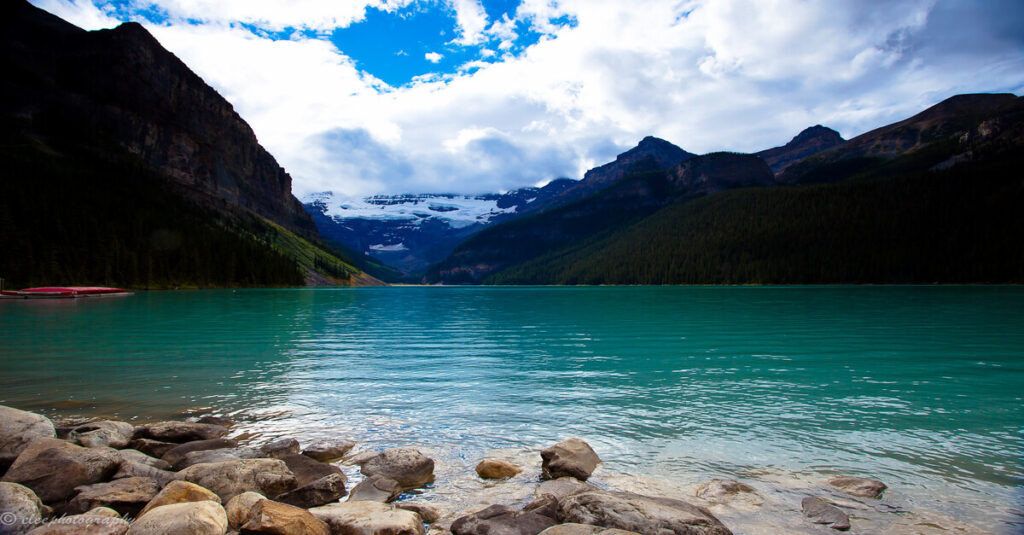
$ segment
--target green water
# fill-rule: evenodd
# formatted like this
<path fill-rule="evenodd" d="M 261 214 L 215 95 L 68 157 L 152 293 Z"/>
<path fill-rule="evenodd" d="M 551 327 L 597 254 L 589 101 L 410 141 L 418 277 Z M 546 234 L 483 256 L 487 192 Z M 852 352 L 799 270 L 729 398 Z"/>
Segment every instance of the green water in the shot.
<path fill-rule="evenodd" d="M 465 288 L 397 287 L 349 289 L 150 292 L 124 298 L 66 301 L 0 302 L 0 403 L 51 414 L 109 414 L 124 418 L 154 419 L 203 406 L 237 418 L 255 433 L 339 434 L 380 445 L 419 444 L 445 446 L 454 458 L 475 459 L 491 448 L 533 448 L 574 434 L 588 440 L 605 460 L 605 468 L 688 482 L 719 476 L 778 470 L 817 474 L 850 473 L 882 478 L 915 506 L 926 507 L 997 530 L 1024 522 L 1020 509 L 1024 470 L 1024 287 L 795 287 Z"/>

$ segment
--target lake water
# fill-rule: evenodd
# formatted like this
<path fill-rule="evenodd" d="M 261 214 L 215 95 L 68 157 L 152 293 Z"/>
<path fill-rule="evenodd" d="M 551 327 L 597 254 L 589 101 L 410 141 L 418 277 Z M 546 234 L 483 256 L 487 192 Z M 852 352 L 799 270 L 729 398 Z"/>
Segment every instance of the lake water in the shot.
<path fill-rule="evenodd" d="M 885 481 L 895 507 L 933 510 L 998 533 L 1021 529 L 1024 480 L 1024 287 L 603 287 L 599 288 L 391 287 L 385 288 L 151 292 L 123 298 L 65 301 L 0 302 L 0 403 L 55 416 L 102 414 L 141 421 L 206 411 L 233 416 L 253 438 L 283 434 L 304 437 L 343 435 L 375 447 L 415 444 L 439 456 L 438 494 L 447 484 L 470 488 L 462 473 L 490 450 L 530 452 L 572 435 L 588 440 L 604 460 L 601 473 L 607 483 L 626 473 L 680 486 L 723 475 L 766 486 L 772 494 L 837 473 L 871 476 Z"/>

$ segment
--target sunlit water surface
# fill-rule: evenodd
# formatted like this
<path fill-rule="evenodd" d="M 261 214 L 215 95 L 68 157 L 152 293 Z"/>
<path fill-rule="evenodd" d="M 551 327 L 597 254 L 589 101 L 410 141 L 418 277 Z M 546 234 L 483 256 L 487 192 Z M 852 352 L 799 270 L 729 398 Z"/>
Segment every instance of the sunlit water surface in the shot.
<path fill-rule="evenodd" d="M 439 456 L 438 480 L 432 492 L 448 499 L 445 487 L 472 489 L 472 466 L 492 449 L 531 459 L 538 448 L 573 435 L 586 439 L 601 454 L 605 482 L 628 473 L 682 486 L 715 477 L 736 477 L 779 489 L 796 479 L 816 480 L 837 473 L 871 476 L 887 482 L 899 507 L 931 509 L 998 533 L 1020 530 L 1024 466 L 1024 287 L 772 287 L 482 288 L 394 287 L 349 289 L 150 292 L 127 297 L 68 301 L 0 302 L 0 403 L 55 416 L 100 414 L 141 421 L 207 411 L 233 416 L 255 440 L 275 435 L 352 437 L 370 448 L 415 444 Z"/>

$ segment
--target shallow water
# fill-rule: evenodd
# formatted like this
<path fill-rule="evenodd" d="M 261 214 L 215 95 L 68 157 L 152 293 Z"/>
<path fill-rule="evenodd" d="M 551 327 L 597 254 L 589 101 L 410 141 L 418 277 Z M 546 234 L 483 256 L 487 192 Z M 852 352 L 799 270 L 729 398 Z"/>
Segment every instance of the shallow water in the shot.
<path fill-rule="evenodd" d="M 394 287 L 388 288 L 157 292 L 97 300 L 0 302 L 0 403 L 59 416 L 99 414 L 144 420 L 208 411 L 235 416 L 254 437 L 288 434 L 305 437 L 341 434 L 377 447 L 416 444 L 435 452 L 442 466 L 433 494 L 445 496 L 444 486 L 476 485 L 462 475 L 490 450 L 531 451 L 570 435 L 591 442 L 604 461 L 601 474 L 608 482 L 628 472 L 681 487 L 714 477 L 737 477 L 763 485 L 768 493 L 784 493 L 790 481 L 815 481 L 834 473 L 874 476 L 892 487 L 887 497 L 907 509 L 927 508 L 998 533 L 1021 529 L 1024 480 L 1024 287 L 733 287 L 479 288 Z"/>

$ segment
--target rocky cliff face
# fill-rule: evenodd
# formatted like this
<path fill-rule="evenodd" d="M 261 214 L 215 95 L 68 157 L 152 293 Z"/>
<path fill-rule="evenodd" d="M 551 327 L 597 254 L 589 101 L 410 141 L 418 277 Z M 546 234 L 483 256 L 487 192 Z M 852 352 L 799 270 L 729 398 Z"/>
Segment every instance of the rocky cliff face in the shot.
<path fill-rule="evenodd" d="M 22 1 L 7 2 L 2 9 L 3 67 L 11 75 L 3 84 L 3 108 L 8 116 L 17 118 L 22 129 L 45 136 L 86 136 L 123 147 L 175 181 L 183 193 L 195 202 L 214 209 L 246 209 L 303 235 L 313 236 L 317 233 L 312 220 L 291 192 L 291 178 L 257 140 L 251 128 L 222 97 L 137 23 L 126 23 L 114 29 L 86 32 Z"/>
<path fill-rule="evenodd" d="M 669 171 L 669 179 L 681 195 L 690 196 L 706 195 L 729 189 L 742 187 L 775 185 L 775 181 L 771 170 L 762 159 L 754 155 L 722 152 L 696 157 L 683 162 Z"/>
<path fill-rule="evenodd" d="M 836 131 L 821 125 L 815 125 L 802 131 L 789 142 L 782 146 L 758 152 L 756 155 L 762 158 L 769 166 L 774 173 L 780 173 L 790 166 L 808 157 L 841 144 L 845 141 Z"/>

